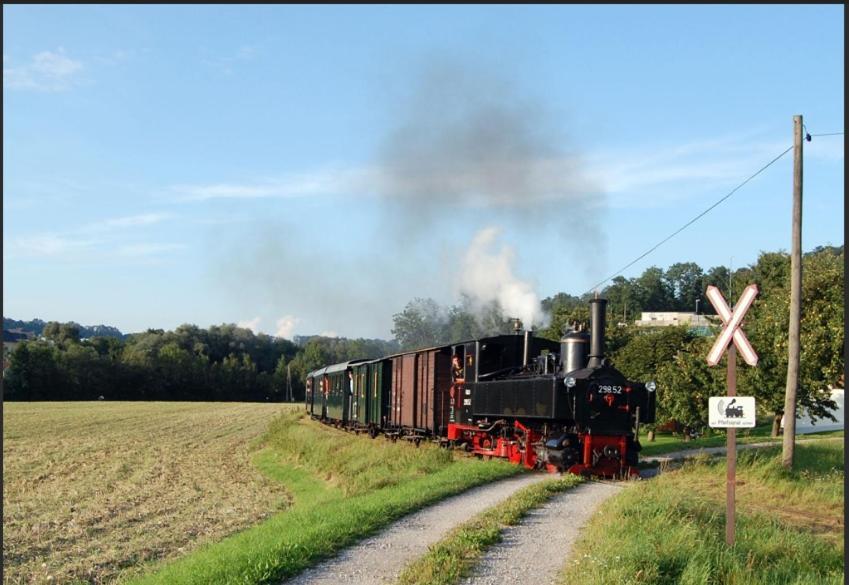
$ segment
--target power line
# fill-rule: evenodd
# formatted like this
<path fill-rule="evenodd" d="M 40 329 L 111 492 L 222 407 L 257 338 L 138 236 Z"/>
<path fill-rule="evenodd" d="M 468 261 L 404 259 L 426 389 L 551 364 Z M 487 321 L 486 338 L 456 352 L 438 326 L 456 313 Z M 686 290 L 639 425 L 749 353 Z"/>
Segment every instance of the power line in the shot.
<path fill-rule="evenodd" d="M 654 251 L 663 244 L 698 220 L 727 199 L 737 191 L 793 149 L 792 145 L 738 185 L 728 193 L 709 207 L 674 232 L 619 270 L 596 284 L 583 294 L 586 294 L 598 289 L 601 285 L 615 277 Z"/>
<path fill-rule="evenodd" d="M 842 131 L 838 132 L 823 133 L 817 134 L 810 134 L 811 137 L 827 136 L 844 135 L 844 134 L 845 133 Z"/>

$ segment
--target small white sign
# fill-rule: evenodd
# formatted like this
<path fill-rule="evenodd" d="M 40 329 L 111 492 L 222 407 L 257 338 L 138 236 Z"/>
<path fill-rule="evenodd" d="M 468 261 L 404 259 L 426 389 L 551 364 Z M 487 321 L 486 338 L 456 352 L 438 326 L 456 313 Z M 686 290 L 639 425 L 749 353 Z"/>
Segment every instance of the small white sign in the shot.
<path fill-rule="evenodd" d="M 755 427 L 756 417 L 755 398 L 750 396 L 737 396 L 731 397 L 726 396 L 722 397 L 709 397 L 709 426 L 713 428 L 750 428 Z"/>

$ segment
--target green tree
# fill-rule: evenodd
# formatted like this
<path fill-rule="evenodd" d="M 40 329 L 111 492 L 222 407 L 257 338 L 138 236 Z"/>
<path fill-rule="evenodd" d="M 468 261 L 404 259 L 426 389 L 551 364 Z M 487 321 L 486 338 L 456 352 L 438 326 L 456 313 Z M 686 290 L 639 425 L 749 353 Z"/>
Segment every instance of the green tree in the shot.
<path fill-rule="evenodd" d="M 704 279 L 704 273 L 697 263 L 690 262 L 673 264 L 665 271 L 665 278 L 674 297 L 674 307 L 681 311 L 695 311 L 696 301 L 702 306 L 705 301 L 704 292 L 706 287 L 703 283 Z"/>
<path fill-rule="evenodd" d="M 697 396 L 701 389 L 693 385 L 698 380 L 692 375 L 677 375 L 675 369 L 688 362 L 689 345 L 696 337 L 685 327 L 669 327 L 633 332 L 611 356 L 611 363 L 625 375 L 628 379 L 641 382 L 656 381 L 658 385 L 657 404 L 657 422 L 662 424 L 673 419 L 685 425 L 695 425 L 698 421 L 689 405 L 698 404 Z"/>
<path fill-rule="evenodd" d="M 392 333 L 403 349 L 412 349 L 435 346 L 445 342 L 445 325 L 446 321 L 442 310 L 438 303 L 432 299 L 417 298 L 408 303 L 402 312 L 393 315 L 393 324 Z"/>
<path fill-rule="evenodd" d="M 828 410 L 835 407 L 826 388 L 838 385 L 844 365 L 843 348 L 843 252 L 837 255 L 827 252 L 806 255 L 803 261 L 802 314 L 800 337 L 801 356 L 798 407 L 815 418 L 831 418 Z M 756 368 L 745 368 L 739 379 L 743 387 L 757 398 L 760 407 L 773 416 L 773 436 L 778 434 L 780 420 L 783 415 L 788 353 L 789 291 L 789 255 L 764 252 L 750 271 L 761 292 L 747 315 L 744 328 L 760 358 Z"/>
<path fill-rule="evenodd" d="M 642 275 L 635 280 L 635 291 L 638 303 L 642 311 L 666 311 L 674 308 L 675 299 L 671 288 L 664 275 L 664 271 L 660 268 L 653 266 L 644 271 Z"/>

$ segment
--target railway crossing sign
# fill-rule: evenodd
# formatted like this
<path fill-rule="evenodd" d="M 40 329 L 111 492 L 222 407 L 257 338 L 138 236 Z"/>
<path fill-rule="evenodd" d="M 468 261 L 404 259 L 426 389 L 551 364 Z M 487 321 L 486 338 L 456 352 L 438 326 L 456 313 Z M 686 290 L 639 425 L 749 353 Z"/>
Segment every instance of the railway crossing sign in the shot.
<path fill-rule="evenodd" d="M 723 321 L 723 330 L 717 338 L 707 357 L 707 361 L 710 366 L 717 365 L 726 349 L 728 350 L 727 369 L 727 397 L 709 397 L 709 423 L 711 427 L 727 428 L 726 505 L 726 543 L 730 546 L 734 545 L 735 537 L 736 440 L 736 427 L 755 427 L 755 401 L 753 397 L 736 397 L 736 356 L 738 348 L 747 364 L 757 366 L 758 357 L 739 325 L 759 292 L 756 284 L 750 284 L 745 289 L 733 310 L 729 308 L 720 291 L 714 286 L 708 286 L 706 295 Z"/>
<path fill-rule="evenodd" d="M 752 366 L 757 366 L 758 357 L 748 340 L 745 334 L 739 327 L 745 315 L 758 293 L 757 285 L 751 284 L 745 289 L 733 311 L 728 306 L 719 289 L 713 285 L 709 285 L 705 294 L 723 321 L 724 327 L 709 353 L 707 360 L 709 365 L 714 366 L 718 364 L 722 356 L 732 339 L 735 346 L 747 363 Z"/>

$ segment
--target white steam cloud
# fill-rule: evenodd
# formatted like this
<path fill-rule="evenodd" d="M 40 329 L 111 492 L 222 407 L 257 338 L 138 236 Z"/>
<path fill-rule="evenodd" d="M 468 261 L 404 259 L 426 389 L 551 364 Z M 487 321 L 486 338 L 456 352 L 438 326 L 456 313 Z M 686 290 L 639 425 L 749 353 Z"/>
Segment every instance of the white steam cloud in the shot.
<path fill-rule="evenodd" d="M 278 337 L 291 339 L 296 326 L 300 323 L 300 319 L 292 315 L 285 315 L 276 321 L 276 331 L 275 335 Z"/>
<path fill-rule="evenodd" d="M 259 324 L 262 318 L 256 317 L 248 320 L 244 320 L 237 322 L 237 327 L 249 329 L 255 334 L 259 333 Z"/>
<path fill-rule="evenodd" d="M 506 316 L 519 318 L 528 329 L 534 324 L 542 324 L 544 317 L 539 297 L 530 284 L 518 278 L 513 271 L 515 255 L 513 248 L 505 244 L 497 246 L 501 230 L 496 227 L 487 227 L 476 232 L 462 263 L 462 270 L 459 280 L 460 292 L 469 296 L 475 304 L 482 307 L 493 302 L 497 302 Z"/>

